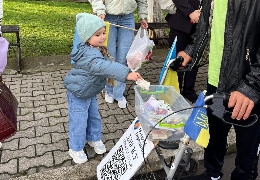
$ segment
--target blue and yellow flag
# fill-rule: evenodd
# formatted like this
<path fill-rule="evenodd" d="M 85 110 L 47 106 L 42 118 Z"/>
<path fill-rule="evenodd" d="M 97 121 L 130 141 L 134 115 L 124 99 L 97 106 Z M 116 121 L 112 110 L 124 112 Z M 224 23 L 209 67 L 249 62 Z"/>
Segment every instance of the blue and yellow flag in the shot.
<path fill-rule="evenodd" d="M 184 132 L 192 139 L 198 144 L 206 148 L 209 142 L 210 135 L 209 132 L 208 118 L 206 108 L 202 107 L 198 108 L 194 108 L 191 115 L 185 124 L 184 128 Z M 204 97 L 204 93 L 202 92 L 201 92 L 194 106 L 196 107 L 205 105 Z"/>
<path fill-rule="evenodd" d="M 161 72 L 159 80 L 160 84 L 168 86 L 172 86 L 179 92 L 180 92 L 178 78 L 177 72 L 172 70 L 167 67 L 169 61 L 175 58 L 176 58 L 176 48 L 177 36 L 174 41 L 168 54 L 163 67 Z"/>

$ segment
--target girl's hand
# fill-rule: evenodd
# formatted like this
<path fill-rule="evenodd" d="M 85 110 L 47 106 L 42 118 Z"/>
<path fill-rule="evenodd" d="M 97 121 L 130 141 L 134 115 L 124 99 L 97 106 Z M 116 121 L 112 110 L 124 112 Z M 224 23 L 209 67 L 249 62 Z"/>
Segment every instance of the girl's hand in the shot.
<path fill-rule="evenodd" d="M 136 81 L 139 79 L 143 79 L 139 73 L 135 72 L 130 72 L 127 77 L 127 80 L 131 80 Z"/>
<path fill-rule="evenodd" d="M 103 21 L 105 18 L 105 14 L 100 14 L 99 16 Z"/>
<path fill-rule="evenodd" d="M 148 24 L 146 20 L 145 19 L 141 19 L 141 26 L 143 29 L 147 29 L 148 28 Z"/>

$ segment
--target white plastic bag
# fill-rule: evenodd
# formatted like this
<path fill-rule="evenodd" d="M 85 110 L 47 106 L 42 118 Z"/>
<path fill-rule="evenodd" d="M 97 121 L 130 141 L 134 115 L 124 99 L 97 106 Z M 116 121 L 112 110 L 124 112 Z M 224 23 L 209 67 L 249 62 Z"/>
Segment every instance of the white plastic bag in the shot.
<path fill-rule="evenodd" d="M 3 73 L 5 68 L 7 64 L 7 55 L 9 42 L 4 38 L 2 37 L 0 37 L 0 76 Z"/>
<path fill-rule="evenodd" d="M 150 41 L 147 30 L 143 29 L 140 27 L 136 35 L 128 52 L 126 57 L 128 66 L 132 71 L 136 71 L 141 67 L 142 63 L 149 60 L 151 56 L 152 52 L 152 49 L 154 45 L 154 43 L 151 39 Z"/>

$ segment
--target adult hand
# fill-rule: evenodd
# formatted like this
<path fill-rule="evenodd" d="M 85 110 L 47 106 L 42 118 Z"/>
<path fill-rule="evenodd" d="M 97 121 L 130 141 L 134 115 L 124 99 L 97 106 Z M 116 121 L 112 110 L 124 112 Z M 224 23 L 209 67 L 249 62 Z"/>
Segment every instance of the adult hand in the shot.
<path fill-rule="evenodd" d="M 229 109 L 230 108 L 234 107 L 231 118 L 234 119 L 240 120 L 242 117 L 245 120 L 249 117 L 252 110 L 254 106 L 254 102 L 244 95 L 237 91 L 233 91 L 230 96 L 228 104 Z"/>
<path fill-rule="evenodd" d="M 184 60 L 183 61 L 181 66 L 180 69 L 183 69 L 192 59 L 188 54 L 183 51 L 180 51 L 177 56 L 182 56 Z"/>
<path fill-rule="evenodd" d="M 139 79 L 143 79 L 139 73 L 135 72 L 130 72 L 127 77 L 127 80 L 131 80 L 136 81 Z"/>
<path fill-rule="evenodd" d="M 146 20 L 144 19 L 142 19 L 141 22 L 141 26 L 143 29 L 147 29 L 148 28 L 148 24 Z"/>
<path fill-rule="evenodd" d="M 105 18 L 105 14 L 100 14 L 99 16 L 103 21 Z"/>
<path fill-rule="evenodd" d="M 200 15 L 200 10 L 196 10 L 194 11 L 190 14 L 189 15 L 190 18 L 193 23 L 198 23 Z"/>

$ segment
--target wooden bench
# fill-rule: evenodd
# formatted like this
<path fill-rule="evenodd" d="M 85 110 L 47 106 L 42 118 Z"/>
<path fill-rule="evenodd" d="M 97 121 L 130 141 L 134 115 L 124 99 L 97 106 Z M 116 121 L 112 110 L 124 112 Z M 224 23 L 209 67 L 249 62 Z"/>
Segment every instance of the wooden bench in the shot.
<path fill-rule="evenodd" d="M 168 24 L 169 23 L 165 23 L 164 22 L 160 23 L 148 23 L 148 29 L 153 31 L 155 30 L 166 29 L 170 28 Z M 149 38 L 155 41 L 155 43 L 159 41 L 157 40 L 161 40 L 164 39 L 168 40 L 168 37 L 153 37 Z M 141 24 L 139 23 L 135 23 L 135 28 L 138 29 L 140 28 Z"/>
<path fill-rule="evenodd" d="M 1 28 L 2 33 L 15 33 L 16 35 L 16 43 L 10 43 L 9 46 L 16 46 L 17 48 L 17 61 L 18 71 L 19 73 L 21 69 L 20 65 L 21 59 L 21 53 L 20 42 L 20 38 L 19 33 L 20 29 L 19 25 L 2 25 Z"/>

